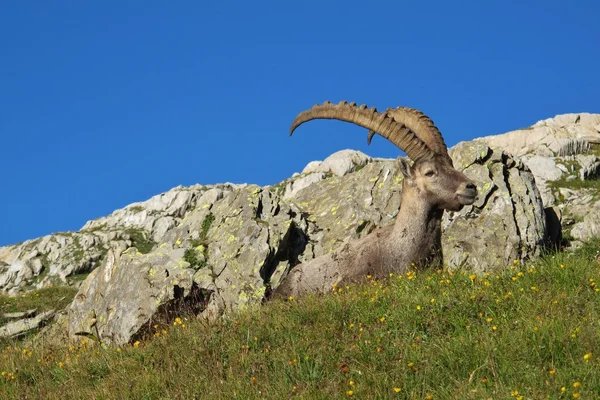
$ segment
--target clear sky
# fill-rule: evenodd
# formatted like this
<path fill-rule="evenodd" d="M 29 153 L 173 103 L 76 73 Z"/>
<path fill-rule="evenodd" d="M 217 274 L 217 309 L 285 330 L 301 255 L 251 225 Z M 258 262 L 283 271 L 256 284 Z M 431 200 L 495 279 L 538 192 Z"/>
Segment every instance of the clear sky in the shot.
<path fill-rule="evenodd" d="M 600 3 L 596 0 L 562 1 L 312 1 L 143 1 L 91 2 L 4 1 L 0 8 L 0 246 L 59 231 L 78 230 L 85 222 L 178 186 L 224 182 L 273 184 L 300 171 L 310 160 L 319 160 L 336 151 L 350 147 L 378 157 L 396 157 L 399 151 L 379 136 L 367 147 L 367 131 L 338 121 L 316 121 L 301 127 L 291 139 L 287 134 L 290 123 L 298 112 L 324 101 L 354 101 L 383 109 L 401 105 L 419 108 L 433 119 L 451 146 L 460 141 L 528 126 L 539 120 L 570 112 L 600 112 Z"/>

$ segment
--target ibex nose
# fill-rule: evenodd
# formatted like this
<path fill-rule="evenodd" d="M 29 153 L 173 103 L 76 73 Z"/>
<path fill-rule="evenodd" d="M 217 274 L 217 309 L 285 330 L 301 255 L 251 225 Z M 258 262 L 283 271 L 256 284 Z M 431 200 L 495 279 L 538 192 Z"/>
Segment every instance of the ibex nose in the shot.
<path fill-rule="evenodd" d="M 475 184 L 473 183 L 467 183 L 466 186 L 467 190 L 468 189 L 476 190 L 477 188 Z"/>

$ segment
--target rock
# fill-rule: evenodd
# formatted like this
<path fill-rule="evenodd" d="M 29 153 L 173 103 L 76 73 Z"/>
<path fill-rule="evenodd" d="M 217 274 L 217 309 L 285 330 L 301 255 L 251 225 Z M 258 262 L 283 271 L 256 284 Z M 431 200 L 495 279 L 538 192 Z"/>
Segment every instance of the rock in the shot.
<path fill-rule="evenodd" d="M 554 194 L 548 183 L 564 178 L 567 182 L 577 178 L 576 170 L 579 170 L 579 178 L 583 180 L 592 178 L 600 174 L 600 163 L 594 155 L 581 154 L 589 152 L 590 143 L 600 143 L 600 132 L 597 128 L 600 120 L 600 114 L 589 114 L 583 113 L 559 115 L 554 118 L 541 121 L 528 128 L 518 130 L 499 135 L 483 137 L 478 139 L 493 147 L 497 147 L 522 158 L 523 162 L 530 168 L 533 173 L 545 207 L 550 207 L 557 204 Z"/>
<path fill-rule="evenodd" d="M 555 160 L 551 158 L 536 155 L 534 156 L 523 160 L 529 168 L 536 178 L 537 181 L 539 177 L 540 178 L 545 181 L 549 180 L 551 181 L 560 180 L 564 173 L 561 169 L 557 167 Z"/>
<path fill-rule="evenodd" d="M 81 286 L 68 311 L 68 331 L 70 336 L 86 334 L 95 336 L 104 343 L 118 345 L 126 343 L 153 317 L 160 307 L 179 300 L 183 300 L 191 295 L 193 284 L 192 278 L 194 271 L 183 259 L 184 249 L 170 249 L 163 247 L 151 253 L 144 255 L 131 248 L 119 257 L 110 250 L 101 267 L 93 271 Z"/>
<path fill-rule="evenodd" d="M 18 245 L 4 247 L 0 248 L 0 257 L 8 266 L 0 267 L 0 290 L 14 294 L 24 290 L 42 287 L 58 283 L 67 283 L 67 278 L 75 275 L 87 273 L 98 266 L 99 262 L 110 248 L 128 248 L 133 242 L 131 238 L 131 231 L 125 230 L 111 232 L 95 230 L 89 231 L 58 233 L 31 240 Z M 139 231 L 135 241 L 139 241 L 146 236 Z"/>
<path fill-rule="evenodd" d="M 539 155 L 535 155 L 531 157 L 525 157 L 521 160 L 529 167 L 535 178 L 536 184 L 545 207 L 552 207 L 555 203 L 555 198 L 553 193 L 547 182 L 561 179 L 565 172 L 566 167 L 556 163 L 553 157 L 544 157 Z"/>
<path fill-rule="evenodd" d="M 207 262 L 205 267 L 199 269 L 194 276 L 194 280 L 201 289 L 213 292 L 208 305 L 209 310 L 237 310 L 262 303 L 269 285 L 278 285 L 282 275 L 295 263 L 305 246 L 307 224 L 299 209 L 293 205 L 283 201 L 279 195 L 266 188 L 250 185 L 242 190 L 232 193 L 213 206 L 210 210 L 215 222 L 208 231 L 205 251 Z M 189 232 L 185 242 L 190 244 L 195 227 L 184 223 L 179 228 Z"/>
<path fill-rule="evenodd" d="M 151 253 L 141 254 L 131 248 L 121 255 L 110 251 L 101 268 L 93 271 L 82 285 L 68 312 L 69 335 L 97 335 L 104 343 L 116 345 L 126 343 L 143 336 L 157 314 L 162 315 L 177 309 L 177 304 L 186 304 L 206 318 L 215 318 L 227 311 L 237 310 L 259 304 L 263 301 L 269 282 L 275 282 L 297 257 L 296 249 L 301 249 L 304 238 L 296 227 L 306 225 L 298 210 L 281 201 L 278 195 L 264 188 L 250 185 L 229 193 L 208 207 L 200 207 L 190 212 Z"/>
<path fill-rule="evenodd" d="M 34 317 L 30 318 L 22 319 L 17 321 L 11 322 L 1 327 L 0 328 L 0 338 L 14 338 L 23 335 L 32 330 L 39 328 L 44 325 L 44 323 L 50 319 L 54 316 L 55 312 L 54 310 L 50 310 L 42 313 Z"/>
<path fill-rule="evenodd" d="M 71 283 L 70 278 L 76 275 L 86 274 L 98 267 L 109 250 L 120 252 L 134 245 L 144 253 L 149 252 L 155 243 L 178 225 L 184 215 L 195 208 L 209 206 L 223 197 L 224 194 L 244 185 L 223 184 L 210 186 L 195 185 L 189 188 L 177 187 L 165 193 L 155 196 L 144 202 L 134 203 L 105 217 L 86 223 L 79 232 L 56 233 L 15 245 L 0 248 L 0 259 L 6 266 L 0 266 L 0 290 L 11 294 L 55 284 Z"/>
<path fill-rule="evenodd" d="M 33 316 L 34 316 L 37 311 L 37 309 L 32 309 L 21 312 L 6 313 L 2 314 L 2 317 L 6 319 L 18 319 L 27 318 Z"/>
<path fill-rule="evenodd" d="M 528 128 L 512 131 L 504 134 L 484 137 L 477 139 L 485 141 L 492 147 L 499 147 L 516 156 L 523 156 L 529 154 L 536 154 L 544 157 L 555 156 L 566 156 L 584 152 L 588 147 L 588 143 L 600 143 L 600 132 L 596 127 L 600 121 L 600 114 L 592 114 L 582 113 L 580 114 L 566 114 L 540 121 Z"/>
<path fill-rule="evenodd" d="M 319 170 L 322 163 L 322 161 L 311 161 L 306 165 L 301 174 L 308 174 L 316 172 L 322 172 L 324 171 Z M 324 172 L 328 172 L 330 172 L 328 170 Z"/>
<path fill-rule="evenodd" d="M 314 172 L 307 175 L 300 175 L 295 178 L 290 180 L 286 185 L 284 196 L 284 198 L 288 198 L 293 197 L 300 191 L 305 188 L 321 180 L 325 179 L 325 173 L 321 172 Z"/>
<path fill-rule="evenodd" d="M 600 237 L 600 200 L 595 202 L 595 203 L 588 207 L 582 222 L 578 222 L 574 224 L 571 230 L 571 236 L 582 241 L 587 241 L 593 238 Z"/>
<path fill-rule="evenodd" d="M 115 211 L 107 217 L 103 217 L 92 221 L 88 221 L 82 228 L 82 230 L 89 230 L 113 228 L 119 229 L 130 228 L 140 229 L 149 232 L 153 241 L 158 241 L 165 233 L 164 226 L 173 227 L 182 216 L 189 210 L 194 208 L 197 197 L 200 196 L 205 189 L 203 186 L 197 185 L 189 188 L 179 187 L 174 188 L 167 192 L 154 196 L 148 200 L 143 202 L 133 203 L 122 209 Z M 163 220 L 159 226 L 155 227 L 156 221 L 160 219 Z"/>
<path fill-rule="evenodd" d="M 575 160 L 579 163 L 580 167 L 579 174 L 579 178 L 582 180 L 598 178 L 600 175 L 600 159 L 594 155 L 579 154 L 575 156 Z"/>
<path fill-rule="evenodd" d="M 347 240 L 357 239 L 369 233 L 377 226 L 383 226 L 392 222 L 399 209 L 402 177 L 395 159 L 368 163 L 364 168 L 357 172 L 349 174 L 343 177 L 334 176 L 315 183 L 304 189 L 288 200 L 300 208 L 307 216 L 309 224 L 306 234 L 310 239 L 305 250 L 300 257 L 300 261 L 306 261 L 329 252 Z"/>
<path fill-rule="evenodd" d="M 547 242 L 547 231 L 542 202 L 532 174 L 523 163 L 504 152 L 490 148 L 482 142 L 475 142 L 460 143 L 453 148 L 452 155 L 456 166 L 477 183 L 480 198 L 479 202 L 456 213 L 446 212 L 442 224 L 443 231 L 442 238 L 444 261 L 450 268 L 467 267 L 477 272 L 501 269 L 516 260 L 522 260 L 538 255 Z"/>
<path fill-rule="evenodd" d="M 312 162 L 308 164 L 302 172 L 304 174 L 315 172 L 331 173 L 337 176 L 343 176 L 347 174 L 363 167 L 373 159 L 360 151 L 350 150 L 341 150 L 329 156 L 322 162 Z"/>

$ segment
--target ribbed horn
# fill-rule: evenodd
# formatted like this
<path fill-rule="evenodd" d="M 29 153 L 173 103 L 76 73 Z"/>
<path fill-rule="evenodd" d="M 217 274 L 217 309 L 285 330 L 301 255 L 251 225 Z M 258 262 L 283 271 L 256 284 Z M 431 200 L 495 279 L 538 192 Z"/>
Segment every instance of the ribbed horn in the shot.
<path fill-rule="evenodd" d="M 384 137 L 405 152 L 408 157 L 415 161 L 432 156 L 434 152 L 429 148 L 425 142 L 416 135 L 411 126 L 403 122 L 396 121 L 394 117 L 387 112 L 381 113 L 377 112 L 376 108 L 369 108 L 365 105 L 357 106 L 356 103 L 349 103 L 343 101 L 338 104 L 333 104 L 327 101 L 321 105 L 317 104 L 310 109 L 302 112 L 295 118 L 290 128 L 290 135 L 292 135 L 295 129 L 302 124 L 314 119 L 334 119 L 353 123 L 377 133 Z M 407 117 L 407 121 L 411 122 Z"/>
<path fill-rule="evenodd" d="M 396 122 L 403 124 L 410 128 L 427 146 L 437 154 L 445 158 L 452 166 L 452 161 L 448 154 L 448 150 L 441 133 L 430 118 L 420 111 L 412 108 L 404 107 L 398 107 L 394 109 L 391 108 L 385 111 L 387 114 L 392 116 Z M 369 130 L 368 139 L 369 145 L 375 132 Z"/>

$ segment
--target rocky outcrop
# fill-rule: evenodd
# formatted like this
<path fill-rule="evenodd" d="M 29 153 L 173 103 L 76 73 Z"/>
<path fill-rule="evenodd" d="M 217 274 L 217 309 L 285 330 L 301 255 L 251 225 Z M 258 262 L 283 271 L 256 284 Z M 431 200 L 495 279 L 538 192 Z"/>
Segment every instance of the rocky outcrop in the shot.
<path fill-rule="evenodd" d="M 580 113 L 582 114 L 566 114 L 540 121 L 530 127 L 498 135 L 477 138 L 490 146 L 500 148 L 508 153 L 518 157 L 530 168 L 533 173 L 545 207 L 552 207 L 558 203 L 552 182 L 561 181 L 596 179 L 600 173 L 600 149 L 600 114 Z M 589 153 L 592 151 L 599 154 Z"/>
<path fill-rule="evenodd" d="M 150 253 L 141 255 L 135 248 L 121 253 L 110 250 L 101 267 L 93 272 L 83 284 L 67 314 L 69 334 L 98 335 L 102 341 L 113 344 L 125 343 L 143 335 L 159 316 L 178 304 L 193 305 L 195 312 L 205 318 L 215 318 L 227 312 L 260 304 L 295 265 L 331 251 L 345 242 L 367 236 L 374 228 L 392 223 L 400 205 L 402 176 L 396 160 L 372 160 L 356 171 L 340 176 L 330 173 L 290 195 L 286 188 L 307 176 L 324 172 L 311 172 L 297 175 L 281 184 L 269 187 L 250 185 L 234 188 L 211 188 L 202 191 L 174 228 L 168 230 Z M 541 201 L 531 173 L 524 165 L 503 152 L 492 150 L 486 144 L 469 142 L 457 146 L 453 152 L 454 161 L 478 186 L 481 196 L 477 202 L 458 213 L 448 214 L 444 220 L 443 249 L 449 268 L 464 267 L 480 271 L 501 268 L 516 259 L 522 259 L 536 255 L 543 246 L 546 234 Z"/>
<path fill-rule="evenodd" d="M 600 236 L 596 228 L 594 213 L 589 212 L 590 208 L 595 209 L 593 205 L 600 187 L 600 114 L 581 113 L 560 115 L 550 119 L 540 121 L 531 127 L 494 136 L 489 136 L 477 139 L 493 147 L 499 147 L 512 154 L 519 156 L 521 160 L 532 171 L 548 217 L 557 222 L 558 215 L 563 222 L 562 227 L 566 228 L 565 237 L 580 240 L 587 240 Z M 556 231 L 557 223 L 548 225 L 554 227 L 551 236 L 556 240 L 562 236 L 562 232 Z"/>
<path fill-rule="evenodd" d="M 134 203 L 114 212 L 108 216 L 89 221 L 83 226 L 82 230 L 125 229 L 123 228 L 136 229 L 148 233 L 150 239 L 154 242 L 160 241 L 163 235 L 177 225 L 180 220 L 187 212 L 195 207 L 196 199 L 209 188 L 199 185 L 188 187 L 179 186 L 159 195 L 154 196 L 146 201 Z M 234 185 L 221 185 L 227 187 L 234 187 Z"/>
<path fill-rule="evenodd" d="M 503 268 L 514 260 L 522 260 L 532 256 L 537 256 L 549 239 L 543 207 L 532 173 L 521 161 L 498 149 L 492 149 L 482 142 L 475 141 L 459 144 L 452 149 L 452 155 L 456 166 L 477 183 L 480 199 L 473 205 L 465 208 L 457 213 L 444 213 L 442 243 L 445 264 L 455 268 L 465 266 L 479 272 Z"/>
<path fill-rule="evenodd" d="M 144 237 L 144 233 L 130 230 L 83 230 L 79 232 L 58 233 L 46 236 L 17 245 L 0 248 L 0 259 L 4 260 L 4 265 L 0 265 L 0 290 L 10 293 L 14 293 L 24 290 L 44 287 L 59 283 L 69 283 L 70 279 L 82 274 L 86 274 L 97 267 L 108 250 L 123 251 L 132 245 L 134 236 L 139 240 Z"/>
<path fill-rule="evenodd" d="M 360 169 L 373 159 L 360 151 L 350 150 L 346 150 L 342 150 L 332 154 L 323 161 L 314 161 L 309 163 L 302 172 L 302 174 L 308 174 L 316 172 L 326 173 L 330 173 L 337 176 L 344 176 L 349 173 Z"/>
<path fill-rule="evenodd" d="M 579 154 L 575 156 L 575 160 L 580 166 L 579 172 L 579 176 L 580 180 L 584 180 L 597 179 L 600 177 L 600 158 L 593 154 Z"/>
<path fill-rule="evenodd" d="M 591 239 L 600 237 L 600 200 L 597 200 L 598 195 L 595 195 L 584 209 L 586 210 L 578 215 L 580 221 L 574 223 L 570 231 L 571 236 L 575 239 L 583 241 L 587 241 Z M 593 199 L 597 199 L 594 202 Z"/>
<path fill-rule="evenodd" d="M 211 201 L 199 201 L 197 208 L 191 211 L 154 251 L 144 255 L 132 248 L 121 255 L 110 251 L 102 266 L 91 274 L 81 287 L 68 312 L 69 335 L 82 334 L 96 335 L 105 343 L 122 344 L 141 334 L 163 310 L 184 304 L 209 319 L 215 318 L 228 311 L 242 309 L 262 302 L 269 284 L 275 284 L 289 266 L 295 263 L 305 241 L 306 222 L 297 208 L 282 201 L 276 193 L 253 184 L 225 194 L 212 192 Z"/>
<path fill-rule="evenodd" d="M 176 227 L 186 213 L 195 207 L 198 201 L 204 202 L 217 192 L 222 193 L 244 185 L 223 184 L 210 186 L 196 185 L 188 188 L 178 187 L 143 202 L 134 203 L 107 216 L 88 222 L 77 232 L 63 232 L 49 235 L 15 245 L 0 248 L 0 290 L 12 294 L 23 291 L 59 284 L 79 284 L 82 276 L 97 268 L 109 250 L 120 253 L 134 245 L 142 253 L 149 253 L 155 244 L 160 241 L 165 234 Z"/>
<path fill-rule="evenodd" d="M 81 335 L 92 335 L 106 343 L 117 344 L 125 343 L 138 333 L 144 324 L 149 322 L 161 306 L 165 307 L 172 302 L 188 298 L 192 295 L 193 275 L 194 271 L 183 260 L 184 250 L 161 247 L 153 252 L 145 255 L 138 252 L 136 248 L 131 248 L 121 254 L 110 251 L 101 268 L 94 270 L 82 285 L 69 310 L 68 331 L 70 336 Z"/>
<path fill-rule="evenodd" d="M 509 153 L 519 157 L 530 155 L 538 155 L 544 157 L 568 156 L 586 151 L 590 143 L 600 143 L 600 114 L 578 113 L 580 114 L 565 114 L 537 122 L 530 127 L 498 135 L 483 137 L 475 140 L 483 140 L 492 147 L 500 147 Z"/>

